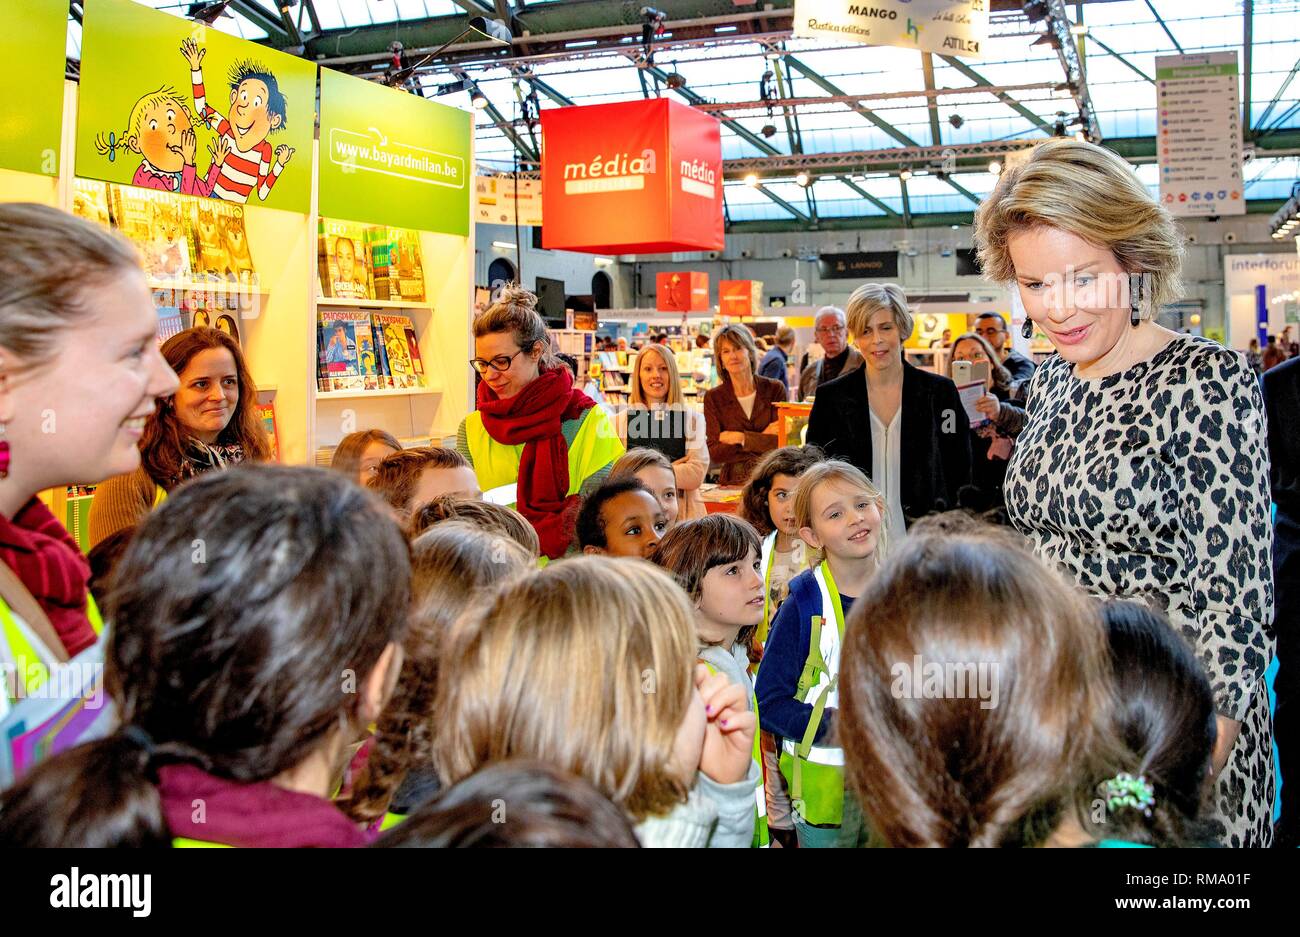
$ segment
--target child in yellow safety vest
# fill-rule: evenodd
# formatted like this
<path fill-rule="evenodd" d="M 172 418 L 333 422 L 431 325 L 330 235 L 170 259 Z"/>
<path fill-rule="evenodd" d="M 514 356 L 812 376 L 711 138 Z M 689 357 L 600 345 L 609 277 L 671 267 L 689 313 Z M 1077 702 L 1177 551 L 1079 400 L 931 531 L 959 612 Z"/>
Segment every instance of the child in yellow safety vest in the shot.
<path fill-rule="evenodd" d="M 700 645 L 698 658 L 713 673 L 723 673 L 733 682 L 746 687 L 752 712 L 758 713 L 749 672 L 755 632 L 760 620 L 765 599 L 759 561 L 760 543 L 755 530 L 743 520 L 724 514 L 716 514 L 685 522 L 669 531 L 654 554 L 654 561 L 672 573 L 695 607 L 696 627 Z M 755 793 L 755 848 L 769 845 L 765 790 L 758 788 Z M 764 763 L 757 737 L 752 757 L 761 772 Z"/>
<path fill-rule="evenodd" d="M 116 572 L 107 618 L 110 628 L 105 679 L 121 722 L 112 734 L 53 755 L 0 796 L 0 844 L 62 847 L 155 846 L 364 846 L 362 830 L 328 800 L 354 743 L 381 712 L 397 677 L 409 609 L 411 571 L 408 546 L 392 515 L 348 477 L 321 469 L 247 464 L 229 471 L 206 473 L 177 490 L 141 523 Z"/>
<path fill-rule="evenodd" d="M 825 461 L 805 471 L 795 492 L 794 509 L 802 540 L 816 552 L 814 567 L 791 580 L 790 594 L 775 618 L 755 683 L 762 727 L 781 739 L 780 770 L 788 785 L 794 811 L 794 823 L 800 847 L 834 846 L 838 842 L 844 810 L 844 757 L 836 736 L 839 658 L 846 614 L 884 558 L 887 542 L 884 497 L 858 469 L 845 462 Z"/>
<path fill-rule="evenodd" d="M 793 508 L 794 491 L 803 472 L 826 458 L 817 446 L 786 446 L 767 453 L 757 464 L 742 492 L 738 515 L 751 524 L 762 538 L 761 567 L 765 599 L 762 618 L 755 636 L 755 644 L 760 656 L 774 618 L 788 594 L 790 580 L 809 567 L 812 550 L 800 539 Z M 778 843 L 793 846 L 795 837 L 789 794 L 778 766 L 777 741 L 770 732 L 760 731 L 760 742 L 763 758 L 769 829 Z M 750 672 L 758 672 L 756 663 Z"/>

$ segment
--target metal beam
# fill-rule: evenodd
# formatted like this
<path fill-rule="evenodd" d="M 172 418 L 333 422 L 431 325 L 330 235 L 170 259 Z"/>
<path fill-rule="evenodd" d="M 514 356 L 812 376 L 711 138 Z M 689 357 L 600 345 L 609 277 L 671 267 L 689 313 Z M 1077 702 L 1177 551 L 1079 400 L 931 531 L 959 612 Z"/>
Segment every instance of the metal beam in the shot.
<path fill-rule="evenodd" d="M 1082 122 L 1082 130 L 1087 140 L 1096 143 L 1101 142 L 1102 136 L 1083 71 L 1083 67 L 1072 33 L 1072 25 L 1066 13 L 1062 0 L 1046 0 L 1048 12 L 1047 23 L 1048 32 L 1053 38 L 1052 44 L 1062 68 Z"/>
<path fill-rule="evenodd" d="M 716 112 L 718 116 L 731 131 L 767 155 L 779 157 L 784 155 L 759 135 L 754 133 L 744 126 L 728 119 L 726 113 Z M 889 214 L 897 216 L 896 211 L 867 192 L 846 176 L 840 176 L 839 180 L 852 190 Z M 705 102 L 703 97 L 686 86 L 673 90 L 694 106 Z M 640 73 L 651 72 L 662 80 L 666 80 L 666 74 L 656 66 L 649 66 Z"/>
<path fill-rule="evenodd" d="M 927 95 L 927 104 L 932 138 L 931 143 L 934 147 L 942 145 L 941 132 L 936 97 Z M 925 88 L 927 92 L 933 92 L 935 88 L 933 58 L 931 53 L 922 51 L 921 56 Z"/>
<path fill-rule="evenodd" d="M 1262 130 L 1268 119 L 1295 77 L 1300 70 L 1300 59 L 1299 57 L 1287 76 L 1280 85 L 1276 93 L 1260 116 L 1254 130 Z"/>
<path fill-rule="evenodd" d="M 280 41 L 281 46 L 297 45 L 302 40 L 292 40 L 285 26 L 285 22 L 281 16 L 272 14 L 263 8 L 254 0 L 232 0 L 229 7 L 243 16 L 255 25 L 267 32 L 269 37 Z"/>
<path fill-rule="evenodd" d="M 540 160 L 538 154 L 530 149 L 528 144 L 514 129 L 511 122 L 503 115 L 480 88 L 478 88 L 479 93 L 484 95 L 487 105 L 484 109 L 485 113 L 490 117 L 495 125 L 512 143 L 524 162 L 531 164 L 539 164 Z"/>
<path fill-rule="evenodd" d="M 848 107 L 881 129 L 894 139 L 906 146 L 918 146 L 917 142 L 869 109 L 857 103 L 848 103 Z M 793 56 L 787 54 L 784 58 L 790 67 L 799 71 L 829 94 L 843 97 L 847 97 L 839 87 Z"/>
<path fill-rule="evenodd" d="M 1243 11 L 1243 65 L 1244 69 L 1243 86 L 1243 111 L 1241 125 L 1243 139 L 1249 139 L 1251 124 L 1251 110 L 1252 106 L 1251 97 L 1253 37 L 1253 0 L 1245 0 Z"/>
<path fill-rule="evenodd" d="M 1016 112 L 1027 119 L 1045 132 L 1050 136 L 1053 132 L 1052 126 L 1019 102 L 1004 92 L 993 90 L 992 94 Z M 946 63 L 974 82 L 978 87 L 993 89 L 993 84 L 973 69 L 960 60 L 950 56 L 942 55 L 941 59 Z"/>
<path fill-rule="evenodd" d="M 1104 51 L 1114 57 L 1144 80 L 1153 85 L 1156 83 L 1154 79 L 1148 75 L 1122 55 L 1107 45 L 1099 39 L 1089 30 L 1087 37 Z"/>
<path fill-rule="evenodd" d="M 479 2 L 479 0 L 452 0 L 468 13 L 477 15 L 486 14 L 491 15 L 494 11 L 492 4 L 485 2 Z"/>
<path fill-rule="evenodd" d="M 1179 54 L 1184 54 L 1184 50 L 1178 42 L 1165 22 L 1156 9 L 1152 0 L 1146 0 L 1146 4 L 1158 23 L 1174 45 Z"/>
<path fill-rule="evenodd" d="M 910 228 L 912 215 L 911 211 L 909 194 L 906 180 L 900 176 L 898 181 L 900 188 L 903 213 L 903 228 Z"/>
<path fill-rule="evenodd" d="M 319 35 L 322 31 L 319 17 L 314 5 L 314 0 L 302 0 L 303 4 L 306 8 L 311 26 L 312 36 Z"/>
<path fill-rule="evenodd" d="M 555 89 L 530 71 L 521 68 L 516 71 L 517 76 L 528 83 L 555 103 L 561 106 L 573 106 L 575 102 Z"/>
<path fill-rule="evenodd" d="M 756 188 L 760 192 L 772 201 L 780 206 L 796 218 L 808 225 L 812 225 L 812 219 L 807 215 L 800 211 L 784 199 L 772 192 L 760 183 Z"/>

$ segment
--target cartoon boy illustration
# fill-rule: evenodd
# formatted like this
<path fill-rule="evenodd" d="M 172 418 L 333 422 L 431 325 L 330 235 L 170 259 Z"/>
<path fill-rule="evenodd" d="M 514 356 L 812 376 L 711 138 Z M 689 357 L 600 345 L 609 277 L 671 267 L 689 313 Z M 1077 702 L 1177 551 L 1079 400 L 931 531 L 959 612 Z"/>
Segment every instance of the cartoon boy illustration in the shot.
<path fill-rule="evenodd" d="M 287 105 L 276 79 L 266 68 L 250 60 L 236 63 L 229 73 L 230 115 L 225 118 L 207 102 L 201 64 L 206 52 L 190 37 L 182 43 L 181 52 L 190 65 L 195 108 L 202 120 L 215 130 L 221 139 L 227 141 L 231 151 L 224 161 L 212 187 L 212 196 L 245 204 L 255 188 L 260 199 L 266 200 L 278 177 L 295 152 L 294 148 L 283 145 L 273 148 L 267 140 L 268 135 L 284 129 Z"/>
<path fill-rule="evenodd" d="M 121 133 L 99 134 L 95 141 L 96 150 L 113 161 L 118 150 L 123 149 L 141 156 L 142 160 L 130 183 L 134 186 L 191 195 L 210 196 L 223 163 L 230 151 L 228 143 L 223 139 L 213 148 L 209 148 L 211 164 L 205 177 L 199 177 L 195 168 L 196 140 L 191 112 L 188 105 L 174 89 L 165 86 L 142 96 L 132 107 L 125 130 Z"/>

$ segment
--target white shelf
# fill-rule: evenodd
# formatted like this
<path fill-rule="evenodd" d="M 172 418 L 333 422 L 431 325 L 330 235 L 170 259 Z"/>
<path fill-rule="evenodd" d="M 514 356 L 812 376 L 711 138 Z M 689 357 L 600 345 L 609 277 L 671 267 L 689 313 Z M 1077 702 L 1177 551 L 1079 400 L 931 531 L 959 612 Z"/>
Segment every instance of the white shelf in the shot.
<path fill-rule="evenodd" d="M 317 391 L 316 396 L 317 400 L 329 400 L 398 397 L 433 395 L 442 393 L 441 389 L 436 387 L 371 390 Z"/>
<path fill-rule="evenodd" d="M 318 296 L 316 300 L 318 306 L 353 308 L 382 308 L 432 310 L 432 304 L 425 302 L 401 301 L 370 299 L 354 299 L 323 297 Z"/>

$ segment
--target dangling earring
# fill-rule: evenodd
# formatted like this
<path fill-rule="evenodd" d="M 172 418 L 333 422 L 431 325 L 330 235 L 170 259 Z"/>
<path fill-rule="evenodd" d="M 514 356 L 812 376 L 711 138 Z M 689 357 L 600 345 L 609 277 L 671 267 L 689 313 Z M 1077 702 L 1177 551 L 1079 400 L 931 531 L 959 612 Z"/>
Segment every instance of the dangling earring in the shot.
<path fill-rule="evenodd" d="M 0 479 L 7 478 L 9 473 L 10 461 L 10 447 L 8 442 L 4 437 L 5 427 L 3 423 L 0 423 Z"/>
<path fill-rule="evenodd" d="M 1131 278 L 1131 296 L 1130 323 L 1132 327 L 1136 328 L 1140 323 L 1142 318 L 1141 311 L 1141 304 L 1142 300 L 1140 275 L 1138 275 L 1136 283 L 1133 283 L 1133 278 Z"/>
<path fill-rule="evenodd" d="M 1034 323 L 1030 318 L 1026 317 L 1021 330 L 1022 337 L 1027 340 L 1032 339 L 1034 331 Z"/>

